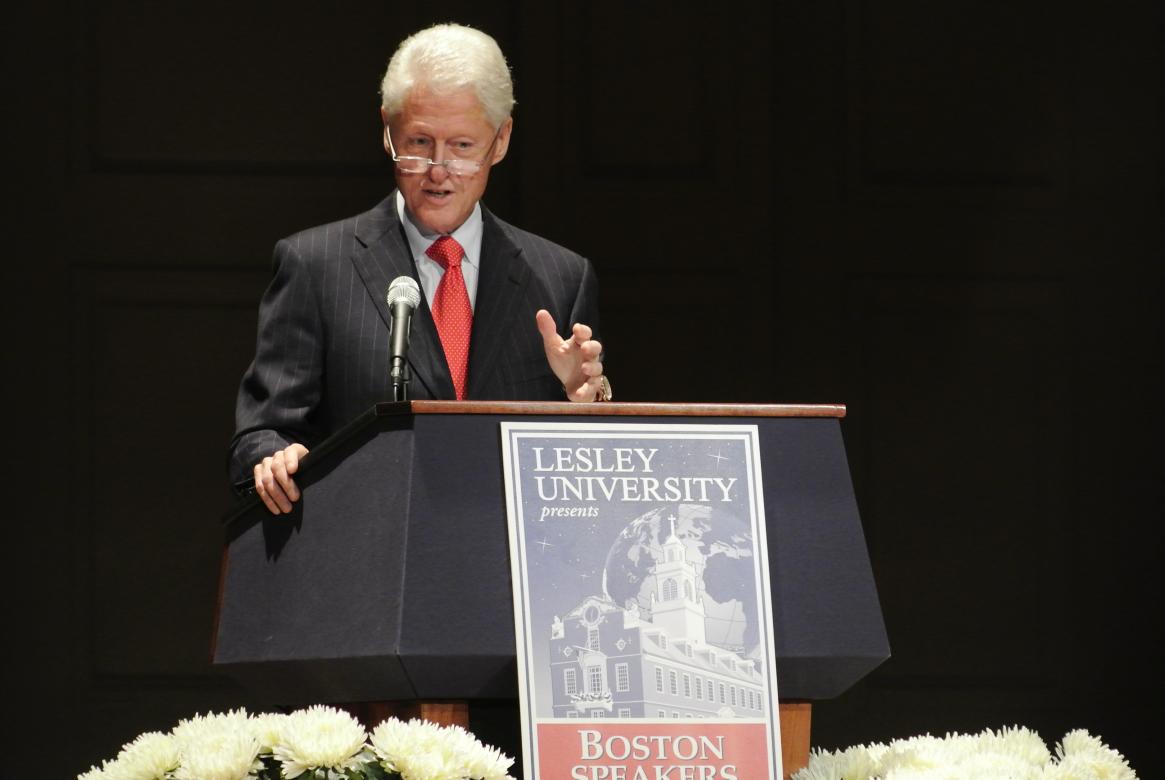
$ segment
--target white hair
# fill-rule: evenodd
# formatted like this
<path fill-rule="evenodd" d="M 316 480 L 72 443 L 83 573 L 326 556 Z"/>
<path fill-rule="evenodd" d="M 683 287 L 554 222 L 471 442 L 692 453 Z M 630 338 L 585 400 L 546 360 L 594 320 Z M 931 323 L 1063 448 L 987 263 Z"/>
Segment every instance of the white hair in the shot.
<path fill-rule="evenodd" d="M 515 103 L 509 67 L 496 41 L 484 32 L 458 24 L 439 24 L 413 34 L 401 43 L 389 61 L 381 86 L 382 105 L 390 117 L 399 114 L 411 90 L 419 86 L 444 94 L 470 89 L 474 92 L 491 123 L 497 128 L 510 116 Z"/>

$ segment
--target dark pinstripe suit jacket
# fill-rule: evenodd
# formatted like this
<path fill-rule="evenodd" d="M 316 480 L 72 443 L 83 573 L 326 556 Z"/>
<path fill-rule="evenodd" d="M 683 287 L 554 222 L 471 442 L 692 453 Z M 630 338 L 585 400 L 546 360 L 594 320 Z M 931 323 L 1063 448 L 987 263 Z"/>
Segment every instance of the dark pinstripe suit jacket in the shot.
<path fill-rule="evenodd" d="M 236 409 L 236 432 L 231 445 L 230 473 L 236 485 L 249 481 L 255 462 L 297 441 L 309 448 L 378 402 L 392 398 L 389 370 L 389 312 L 384 298 L 390 281 L 401 275 L 418 276 L 395 208 L 395 193 L 367 212 L 346 220 L 313 228 L 280 241 L 274 251 L 274 275 L 260 305 L 256 357 L 241 382 Z M 573 252 L 497 219 L 483 208 L 483 232 L 480 269 L 469 358 L 468 398 L 483 400 L 565 400 L 561 385 L 548 367 L 534 315 L 540 307 L 549 310 L 562 330 L 579 321 L 597 328 L 597 282 L 589 261 Z M 412 374 L 410 397 L 417 399 L 454 399 L 452 380 L 424 297 L 412 320 L 409 360 Z"/>

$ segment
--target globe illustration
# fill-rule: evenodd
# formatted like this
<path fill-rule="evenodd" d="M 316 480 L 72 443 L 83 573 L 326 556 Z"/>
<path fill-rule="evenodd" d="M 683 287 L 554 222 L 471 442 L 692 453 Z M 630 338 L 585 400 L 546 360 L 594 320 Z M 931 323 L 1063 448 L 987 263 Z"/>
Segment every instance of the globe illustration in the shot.
<path fill-rule="evenodd" d="M 610 549 L 604 565 L 603 585 L 606 596 L 625 609 L 637 605 L 641 615 L 650 617 L 651 597 L 657 588 L 652 568 L 662 557 L 662 546 L 672 531 L 685 545 L 688 561 L 695 564 L 704 586 L 700 595 L 705 607 L 706 642 L 756 659 L 761 654 L 751 529 L 748 524 L 729 513 L 703 505 L 681 504 L 675 507 L 657 507 L 635 518 L 621 532 Z"/>

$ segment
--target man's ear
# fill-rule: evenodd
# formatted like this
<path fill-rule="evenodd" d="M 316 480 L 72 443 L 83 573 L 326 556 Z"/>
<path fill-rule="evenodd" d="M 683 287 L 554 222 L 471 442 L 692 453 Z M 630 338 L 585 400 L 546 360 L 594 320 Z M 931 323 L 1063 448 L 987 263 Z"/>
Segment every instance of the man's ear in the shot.
<path fill-rule="evenodd" d="M 382 106 L 380 109 L 380 113 L 383 125 L 382 136 L 382 145 L 386 153 L 391 157 L 392 153 L 390 148 L 388 139 L 389 127 L 389 116 L 386 108 Z"/>
<path fill-rule="evenodd" d="M 505 157 L 508 147 L 513 125 L 513 121 L 512 117 L 508 117 L 503 123 L 498 132 L 497 142 L 495 143 L 493 158 L 491 165 L 497 164 Z"/>

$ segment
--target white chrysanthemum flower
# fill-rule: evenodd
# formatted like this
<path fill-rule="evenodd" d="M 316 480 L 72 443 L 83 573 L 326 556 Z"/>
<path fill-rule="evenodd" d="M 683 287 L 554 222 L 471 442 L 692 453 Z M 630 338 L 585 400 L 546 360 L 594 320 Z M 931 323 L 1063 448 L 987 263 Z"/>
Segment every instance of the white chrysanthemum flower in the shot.
<path fill-rule="evenodd" d="M 456 747 L 461 757 L 464 776 L 473 780 L 506 780 L 511 777 L 508 773 L 514 762 L 513 758 L 506 755 L 499 749 L 486 745 L 464 730 L 459 730 L 461 734 L 459 743 Z"/>
<path fill-rule="evenodd" d="M 1075 730 L 1065 735 L 1056 749 L 1059 770 L 1062 776 L 1073 780 L 1077 777 L 1087 780 L 1137 780 L 1137 776 L 1121 753 L 1111 748 L 1084 730 Z"/>
<path fill-rule="evenodd" d="M 452 725 L 442 728 L 440 733 L 441 739 L 439 747 L 446 757 L 448 763 L 458 765 L 462 777 L 480 780 L 483 776 L 482 772 L 470 767 L 478 758 L 483 748 L 482 744 L 466 730 L 460 726 Z"/>
<path fill-rule="evenodd" d="M 1045 767 L 1052 756 L 1042 738 L 1034 731 L 1013 726 L 1006 726 L 998 731 L 985 729 L 972 739 L 969 753 L 978 754 L 990 754 L 990 756 L 1005 756 L 1015 759 L 1017 766 Z M 1016 772 L 1023 772 L 1022 777 L 1026 777 L 1026 772 L 1017 767 Z"/>
<path fill-rule="evenodd" d="M 370 745 L 379 762 L 387 771 L 399 773 L 404 780 L 505 780 L 513 760 L 496 749 L 484 745 L 471 734 L 459 726 L 441 726 L 417 719 L 406 722 L 390 717 L 375 728 L 369 738 Z"/>
<path fill-rule="evenodd" d="M 400 758 L 399 772 L 403 780 L 463 780 L 465 776 L 461 771 L 460 762 L 438 750 L 430 750 Z"/>
<path fill-rule="evenodd" d="M 148 732 L 139 736 L 132 742 L 124 745 L 116 760 L 117 766 L 117 775 L 125 780 L 161 780 L 179 765 L 179 747 L 177 741 L 170 735 L 157 732 Z"/>
<path fill-rule="evenodd" d="M 891 742 L 880 756 L 872 775 L 880 777 L 905 777 L 905 772 L 927 770 L 944 764 L 949 760 L 948 756 L 941 755 L 941 741 L 929 735 L 925 735 L 904 740 L 896 740 Z M 952 753 L 954 748 L 947 748 Z"/>
<path fill-rule="evenodd" d="M 249 731 L 249 716 L 243 708 L 222 714 L 208 712 L 205 716 L 197 714 L 189 719 L 181 720 L 171 733 L 178 744 L 180 751 L 184 751 L 187 743 L 201 739 L 203 734 L 216 734 L 221 731 Z"/>
<path fill-rule="evenodd" d="M 231 730 L 225 728 L 215 732 L 207 730 L 197 740 L 189 742 L 182 756 L 182 762 L 174 774 L 175 780 L 245 780 L 255 775 L 262 767 L 262 762 L 258 760 L 259 743 L 248 730 Z"/>
<path fill-rule="evenodd" d="M 883 756 L 890 751 L 890 745 L 880 742 L 875 742 L 867 745 L 857 745 L 856 749 L 866 751 L 871 760 L 877 761 L 881 761 Z M 853 746 L 848 750 L 856 750 Z"/>
<path fill-rule="evenodd" d="M 294 778 L 309 770 L 320 768 L 343 771 L 360 765 L 359 755 L 364 746 L 366 735 L 364 728 L 349 714 L 331 707 L 316 705 L 293 713 L 286 717 L 282 726 L 280 743 L 273 747 L 273 755 L 282 765 L 284 777 Z"/>
<path fill-rule="evenodd" d="M 893 780 L 972 780 L 1006 777 L 1016 780 L 1039 780 L 1040 769 L 1048 754 L 1042 741 L 1030 731 L 1005 729 L 997 733 L 988 729 L 977 735 L 950 733 L 941 739 L 928 735 L 892 742 L 887 751 L 880 755 L 878 765 L 871 775 Z"/>
<path fill-rule="evenodd" d="M 402 777 L 406 780 L 461 780 L 470 776 L 467 764 L 467 750 L 474 741 L 463 728 L 455 726 L 441 727 L 434 724 L 420 722 L 414 725 L 419 739 L 418 749 L 413 753 L 404 755 L 398 762 L 402 764 Z"/>
<path fill-rule="evenodd" d="M 810 754 L 809 760 L 806 766 L 798 770 L 791 776 L 791 780 L 838 780 L 841 776 L 834 764 L 836 757 L 832 752 L 827 751 L 821 752 L 815 749 Z"/>
<path fill-rule="evenodd" d="M 984 730 L 980 737 L 980 741 L 984 748 L 988 747 L 996 753 L 1002 753 L 1006 756 L 1014 756 L 1032 766 L 1045 766 L 1052 758 L 1052 753 L 1048 750 L 1043 738 L 1034 731 L 1017 726 L 1004 726 L 999 731 Z"/>
<path fill-rule="evenodd" d="M 839 766 L 839 754 L 827 750 L 813 749 L 810 753 L 807 765 L 794 773 L 791 780 L 839 780 L 842 776 Z"/>
<path fill-rule="evenodd" d="M 373 728 L 369 738 L 369 742 L 375 754 L 381 763 L 390 771 L 396 771 L 393 763 L 398 755 L 402 755 L 408 747 L 409 729 L 406 723 L 394 717 L 389 717 Z"/>
<path fill-rule="evenodd" d="M 171 732 L 180 752 L 180 763 L 173 776 L 178 780 L 243 780 L 254 775 L 263 766 L 258 759 L 260 744 L 254 735 L 246 711 L 241 709 L 223 714 L 209 713 L 205 716 L 197 715 L 190 719 L 181 721 Z"/>
<path fill-rule="evenodd" d="M 77 780 L 106 780 L 106 776 L 104 767 L 91 766 L 90 769 L 77 776 Z"/>
<path fill-rule="evenodd" d="M 887 746 L 880 744 L 872 746 L 861 745 L 834 752 L 818 750 L 811 752 L 807 766 L 794 775 L 795 780 L 866 780 L 873 776 L 877 763 L 874 748 L 879 755 L 885 753 Z"/>
<path fill-rule="evenodd" d="M 892 770 L 889 774 L 885 775 L 885 780 L 974 780 L 962 772 L 959 767 L 927 767 L 915 769 L 909 768 Z"/>
<path fill-rule="evenodd" d="M 1083 755 L 1072 755 L 1047 768 L 1040 780 L 1127 780 L 1136 778 L 1136 774 L 1128 767 L 1112 761 L 1098 761 L 1091 757 Z"/>
<path fill-rule="evenodd" d="M 1040 780 L 1097 780 L 1097 776 L 1087 769 L 1073 768 L 1068 761 L 1059 763 L 1053 763 L 1045 767 L 1042 774 L 1040 776 Z"/>
<path fill-rule="evenodd" d="M 281 713 L 263 713 L 251 716 L 249 723 L 252 733 L 259 742 L 261 754 L 271 754 L 274 748 L 282 739 L 282 732 L 287 716 Z"/>
<path fill-rule="evenodd" d="M 514 758 L 506 755 L 499 749 L 487 746 L 474 739 L 474 747 L 465 763 L 467 770 L 467 776 L 476 780 L 507 780 L 511 778 L 509 771 L 514 762 Z"/>
<path fill-rule="evenodd" d="M 998 780 L 1003 777 L 1009 780 L 1042 780 L 1042 765 L 1033 765 L 1023 758 L 999 752 L 982 752 L 984 753 L 967 756 L 955 768 L 962 780 Z"/>
<path fill-rule="evenodd" d="M 100 776 L 102 780 L 129 780 L 128 776 L 118 759 L 113 759 L 115 760 L 103 762 L 102 768 L 102 772 Z"/>
<path fill-rule="evenodd" d="M 428 722 L 415 719 L 406 722 L 392 717 L 385 720 L 375 727 L 369 739 L 372 749 L 384 768 L 391 772 L 401 772 L 401 762 L 416 754 L 432 752 L 440 737 L 440 727 Z"/>
<path fill-rule="evenodd" d="M 793 776 L 797 780 L 974 780 L 1138 780 L 1122 755 L 1083 730 L 1068 733 L 1057 748 L 1058 762 L 1052 762 L 1052 755 L 1039 735 L 1027 728 L 1013 727 L 994 732 L 988 728 L 977 735 L 947 734 L 943 739 L 927 735 L 894 741 L 887 745 L 858 746 L 840 752 L 816 751 L 811 753 L 808 765 Z"/>

